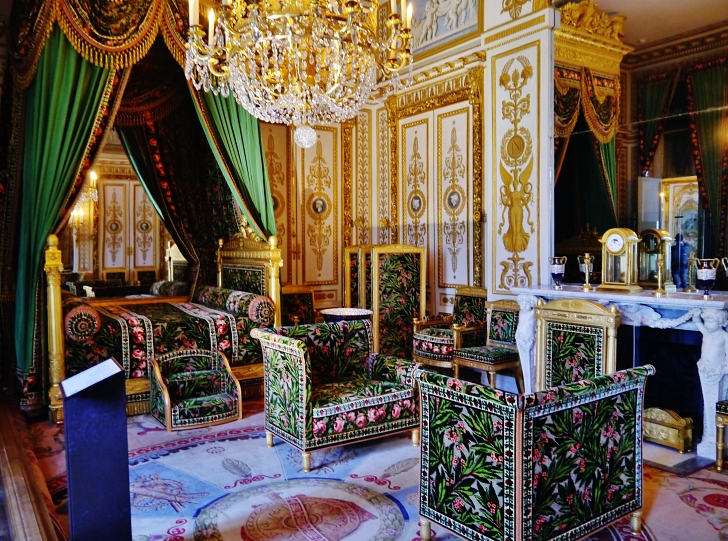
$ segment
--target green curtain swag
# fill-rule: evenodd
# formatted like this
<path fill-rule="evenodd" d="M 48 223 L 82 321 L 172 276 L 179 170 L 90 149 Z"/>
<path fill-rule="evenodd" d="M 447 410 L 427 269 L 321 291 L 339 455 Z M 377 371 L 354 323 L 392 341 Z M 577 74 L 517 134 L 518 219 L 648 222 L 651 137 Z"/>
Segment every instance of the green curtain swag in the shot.
<path fill-rule="evenodd" d="M 691 115 L 691 126 L 693 143 L 696 148 L 696 169 L 698 182 L 708 202 L 711 227 L 711 246 L 705 252 L 712 257 L 724 253 L 726 226 L 726 207 L 720 203 L 725 199 L 728 180 L 728 171 L 724 171 L 724 160 L 728 160 L 728 139 L 724 136 L 728 120 L 728 110 L 724 107 L 728 93 L 728 61 L 724 58 L 719 61 L 697 66 L 689 70 L 687 78 L 688 88 L 688 109 Z"/>
<path fill-rule="evenodd" d="M 617 204 L 618 199 L 617 188 L 616 140 L 616 136 L 606 143 L 601 143 L 595 136 L 595 148 L 597 159 L 609 199 L 611 208 L 616 223 L 618 221 Z"/>
<path fill-rule="evenodd" d="M 679 78 L 680 70 L 679 69 L 646 77 L 638 82 L 638 112 L 637 117 L 639 125 L 640 171 L 641 176 L 646 176 L 650 168 L 665 125 L 665 119 Z"/>
<path fill-rule="evenodd" d="M 270 236 L 277 234 L 271 193 L 268 180 L 264 150 L 258 120 L 237 103 L 232 95 L 225 97 L 209 92 L 198 92 L 190 85 L 190 89 L 201 124 L 222 172 L 239 207 L 256 234 L 265 240 Z"/>
<path fill-rule="evenodd" d="M 130 127 L 117 125 L 116 130 L 126 154 L 144 191 L 162 222 L 165 228 L 169 229 L 169 219 L 162 210 L 163 201 L 162 196 L 157 185 L 153 182 L 154 174 L 154 168 L 151 157 L 146 150 L 146 141 L 143 128 L 139 127 Z"/>
<path fill-rule="evenodd" d="M 16 294 L 16 329 L 15 340 L 18 372 L 26 375 L 32 366 L 34 333 L 36 329 L 35 305 L 45 243 L 57 222 L 80 167 L 105 95 L 111 71 L 93 66 L 79 55 L 64 36 L 59 28 L 55 26 L 40 58 L 35 78 L 27 90 L 25 129 L 25 145 L 23 152 L 18 268 L 25 270 L 18 274 Z"/>

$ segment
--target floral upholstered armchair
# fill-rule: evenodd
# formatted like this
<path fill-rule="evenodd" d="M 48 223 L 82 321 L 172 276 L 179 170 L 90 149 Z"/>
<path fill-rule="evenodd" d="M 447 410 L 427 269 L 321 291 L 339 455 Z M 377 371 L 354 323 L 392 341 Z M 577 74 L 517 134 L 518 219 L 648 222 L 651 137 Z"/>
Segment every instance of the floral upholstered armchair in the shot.
<path fill-rule="evenodd" d="M 312 450 L 339 445 L 406 430 L 413 430 L 413 444 L 419 444 L 419 408 L 411 374 L 419 365 L 413 362 L 372 352 L 372 329 L 369 320 L 357 320 L 270 329 L 253 329 L 252 336 L 260 341 L 263 350 L 265 387 L 265 423 L 268 445 L 272 447 L 274 435 L 302 451 L 303 471 L 310 471 L 310 454 Z"/>
<path fill-rule="evenodd" d="M 456 290 L 453 314 L 426 319 L 414 319 L 413 355 L 414 359 L 424 364 L 445 368 L 451 368 L 453 349 L 484 344 L 485 340 L 487 323 L 487 290 L 483 288 L 469 287 L 461 287 Z M 467 333 L 461 332 L 467 329 Z"/>
<path fill-rule="evenodd" d="M 642 502 L 642 411 L 645 380 L 655 369 L 648 365 L 548 389 L 531 395 L 513 394 L 418 369 L 414 374 L 420 389 L 422 425 L 420 494 L 421 536 L 423 541 L 431 539 L 430 523 L 434 522 L 462 537 L 475 540 L 563 540 L 580 538 L 627 514 L 632 514 L 630 526 L 633 532 L 639 533 Z"/>
<path fill-rule="evenodd" d="M 218 424 L 239 419 L 242 414 L 241 392 L 239 383 L 233 375 L 223 352 L 191 349 L 171 352 L 151 359 L 151 413 L 170 431 Z"/>
<path fill-rule="evenodd" d="M 546 303 L 541 299 L 534 309 L 536 321 L 536 389 L 538 390 L 614 372 L 616 368 L 616 335 L 620 320 L 620 315 L 615 306 L 608 308 L 591 301 L 579 299 L 559 299 Z"/>

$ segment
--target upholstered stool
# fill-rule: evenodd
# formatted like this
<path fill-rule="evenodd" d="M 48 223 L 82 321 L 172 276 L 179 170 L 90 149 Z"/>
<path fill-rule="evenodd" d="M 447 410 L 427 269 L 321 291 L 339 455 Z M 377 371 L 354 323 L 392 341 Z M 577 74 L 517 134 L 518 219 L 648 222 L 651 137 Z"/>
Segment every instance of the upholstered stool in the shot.
<path fill-rule="evenodd" d="M 450 328 L 426 327 L 413 334 L 413 348 L 414 358 L 418 361 L 428 365 L 444 368 L 451 368 L 452 354 L 454 347 L 454 331 Z"/>
<path fill-rule="evenodd" d="M 725 400 L 716 402 L 716 459 L 715 463 L 716 471 L 722 471 L 724 449 L 725 447 L 724 441 L 725 429 L 726 424 L 728 424 L 728 400 Z"/>

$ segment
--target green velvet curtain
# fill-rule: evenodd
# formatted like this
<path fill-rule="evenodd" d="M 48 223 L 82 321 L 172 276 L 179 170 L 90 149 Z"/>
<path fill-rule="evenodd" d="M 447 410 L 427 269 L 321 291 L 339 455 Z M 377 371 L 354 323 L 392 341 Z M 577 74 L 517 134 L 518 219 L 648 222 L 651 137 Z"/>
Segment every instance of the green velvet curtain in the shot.
<path fill-rule="evenodd" d="M 638 114 L 639 132 L 640 166 L 641 176 L 646 176 L 650 168 L 665 124 L 665 120 L 678 79 L 680 69 L 641 78 L 638 84 Z"/>
<path fill-rule="evenodd" d="M 706 246 L 706 257 L 718 257 L 724 254 L 726 227 L 726 198 L 728 194 L 728 125 L 728 111 L 725 106 L 728 93 L 728 60 L 724 57 L 716 61 L 700 64 L 690 68 L 687 75 L 688 91 L 688 108 L 691 113 L 691 125 L 693 141 L 696 151 L 696 170 L 699 183 L 708 202 L 710 214 L 711 238 L 710 246 Z"/>
<path fill-rule="evenodd" d="M 53 30 L 40 59 L 35 79 L 28 89 L 25 124 L 25 145 L 23 154 L 21 216 L 19 239 L 18 268 L 24 271 L 18 274 L 16 294 L 16 332 L 15 339 L 18 370 L 25 375 L 32 364 L 33 339 L 35 328 L 35 306 L 43 253 L 47 236 L 52 232 L 66 201 L 80 167 L 107 87 L 110 71 L 94 66 L 79 56 L 57 26 Z"/>
<path fill-rule="evenodd" d="M 271 192 L 269 187 L 263 146 L 258 121 L 236 102 L 232 94 L 226 97 L 208 92 L 198 92 L 190 84 L 190 91 L 193 97 L 200 120 L 211 147 L 226 180 L 240 208 L 254 231 L 264 239 L 276 234 L 276 229 Z"/>

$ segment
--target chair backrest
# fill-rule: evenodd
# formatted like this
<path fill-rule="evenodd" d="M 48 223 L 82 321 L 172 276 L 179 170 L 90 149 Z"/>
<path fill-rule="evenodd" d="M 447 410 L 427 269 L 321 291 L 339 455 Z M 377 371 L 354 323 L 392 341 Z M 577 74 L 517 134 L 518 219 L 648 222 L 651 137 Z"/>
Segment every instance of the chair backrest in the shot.
<path fill-rule="evenodd" d="M 463 286 L 465 287 L 457 287 L 454 303 L 452 324 L 466 326 L 476 323 L 482 323 L 487 321 L 487 290 L 479 287 Z"/>
<path fill-rule="evenodd" d="M 298 317 L 298 324 L 311 324 L 315 323 L 314 291 L 312 287 L 308 286 L 294 286 L 288 285 L 282 287 L 281 294 L 281 307 L 282 323 L 285 325 L 294 325 L 293 316 Z"/>
<path fill-rule="evenodd" d="M 616 371 L 616 330 L 620 322 L 620 317 L 615 306 L 608 308 L 592 301 L 577 299 L 558 299 L 545 304 L 542 299 L 534 309 L 536 321 L 536 389 L 540 390 L 584 379 L 590 379 L 597 375 L 608 374 Z"/>
<path fill-rule="evenodd" d="M 373 317 L 374 351 L 407 359 L 412 359 L 413 329 L 413 320 L 425 316 L 425 289 L 426 285 L 425 248 L 397 244 L 392 245 L 376 246 L 371 249 L 370 267 L 371 271 L 371 289 Z"/>
<path fill-rule="evenodd" d="M 367 360 L 372 350 L 373 337 L 371 323 L 367 320 L 354 320 L 334 323 L 321 323 L 310 325 L 301 325 L 294 327 L 279 327 L 269 330 L 273 333 L 302 341 L 306 346 L 305 356 L 308 356 L 309 372 L 313 385 L 343 381 L 352 376 L 367 374 Z M 261 338 L 261 343 L 265 349 L 267 344 Z"/>
<path fill-rule="evenodd" d="M 488 328 L 487 345 L 495 345 L 505 347 L 512 349 L 517 349 L 516 340 L 516 332 L 519 319 L 520 307 L 516 301 L 508 300 L 500 300 L 487 302 L 488 314 Z"/>
<path fill-rule="evenodd" d="M 184 349 L 170 352 L 158 356 L 154 359 L 160 370 L 161 375 L 166 378 L 176 373 L 216 369 L 221 369 L 225 364 L 223 352 L 200 349 Z"/>

